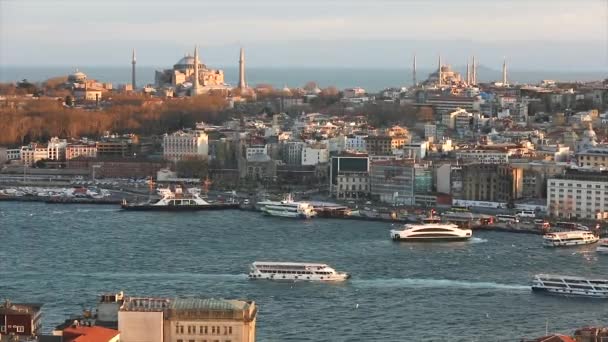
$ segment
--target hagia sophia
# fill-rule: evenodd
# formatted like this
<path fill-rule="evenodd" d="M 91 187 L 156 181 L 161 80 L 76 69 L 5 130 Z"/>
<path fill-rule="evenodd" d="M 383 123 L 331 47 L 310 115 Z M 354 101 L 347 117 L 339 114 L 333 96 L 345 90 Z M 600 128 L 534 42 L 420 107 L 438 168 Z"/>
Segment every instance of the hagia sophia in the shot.
<path fill-rule="evenodd" d="M 223 70 L 209 68 L 204 64 L 200 62 L 198 55 L 198 49 L 195 47 L 194 56 L 187 54 L 175 63 L 172 69 L 167 69 L 160 71 L 156 71 L 155 76 L 155 84 L 158 89 L 171 89 L 176 93 L 188 92 L 191 95 L 206 93 L 212 90 L 223 90 L 230 89 L 230 86 L 225 83 Z"/>

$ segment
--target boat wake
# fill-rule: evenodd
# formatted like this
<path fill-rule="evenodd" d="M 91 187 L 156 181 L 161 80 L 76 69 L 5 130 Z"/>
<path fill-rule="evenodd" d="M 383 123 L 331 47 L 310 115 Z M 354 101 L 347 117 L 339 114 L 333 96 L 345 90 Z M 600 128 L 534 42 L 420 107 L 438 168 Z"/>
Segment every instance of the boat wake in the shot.
<path fill-rule="evenodd" d="M 101 279 L 151 279 L 178 280 L 195 279 L 202 280 L 206 279 L 213 280 L 248 280 L 247 274 L 223 274 L 201 273 L 188 273 L 184 272 L 180 273 L 160 272 L 152 272 L 148 273 L 144 272 L 93 272 L 89 273 L 79 272 L 66 272 L 61 274 L 64 277 L 77 277 Z M 25 276 L 38 276 L 43 273 L 37 272 L 19 272 L 20 275 Z M 3 272 L 0 272 L 0 277 L 3 277 Z"/>
<path fill-rule="evenodd" d="M 503 284 L 491 282 L 473 282 L 457 280 L 439 279 L 391 278 L 389 279 L 354 279 L 350 282 L 356 287 L 369 288 L 449 288 L 472 289 L 485 289 L 508 290 L 530 290 L 529 286 L 510 284 Z"/>
<path fill-rule="evenodd" d="M 470 240 L 471 243 L 485 243 L 489 241 L 486 239 L 474 237 L 473 236 Z"/>

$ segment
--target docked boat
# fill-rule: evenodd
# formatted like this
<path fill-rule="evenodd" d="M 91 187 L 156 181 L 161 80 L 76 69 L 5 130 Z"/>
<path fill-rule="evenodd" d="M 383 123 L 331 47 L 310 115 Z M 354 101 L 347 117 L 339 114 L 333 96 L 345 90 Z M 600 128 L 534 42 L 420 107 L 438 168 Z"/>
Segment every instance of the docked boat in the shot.
<path fill-rule="evenodd" d="M 456 241 L 467 240 L 472 237 L 472 229 L 460 229 L 457 225 L 450 223 L 442 223 L 440 219 L 436 218 L 426 218 L 419 224 L 407 224 L 400 230 L 391 230 L 390 233 L 391 238 L 396 241 Z"/>
<path fill-rule="evenodd" d="M 343 281 L 351 277 L 349 274 L 344 272 L 338 272 L 327 264 L 313 263 L 279 262 L 256 262 L 250 265 L 249 279 L 261 279 L 281 281 L 310 281 L 333 282 Z"/>
<path fill-rule="evenodd" d="M 603 254 L 608 254 L 608 239 L 604 239 L 600 241 L 598 246 L 596 249 L 597 252 Z"/>
<path fill-rule="evenodd" d="M 176 186 L 173 191 L 165 189 L 159 192 L 162 196 L 158 201 L 141 203 L 127 203 L 126 200 L 122 202 L 121 207 L 123 210 L 146 211 L 187 211 L 210 210 L 235 209 L 239 209 L 239 204 L 235 202 L 229 203 L 211 203 L 201 198 L 198 194 L 183 190 L 181 186 Z"/>
<path fill-rule="evenodd" d="M 547 247 L 562 247 L 583 245 L 595 243 L 599 241 L 599 237 L 593 233 L 588 231 L 582 231 L 555 232 L 548 233 L 543 236 L 543 245 Z"/>
<path fill-rule="evenodd" d="M 260 207 L 261 211 L 268 215 L 273 216 L 291 218 L 301 218 L 308 219 L 317 215 L 317 213 L 312 205 L 307 202 L 294 201 L 291 195 L 288 195 L 283 201 L 267 201 L 259 202 L 258 205 Z"/>
<path fill-rule="evenodd" d="M 581 296 L 597 298 L 608 299 L 608 279 L 590 279 L 582 277 L 555 275 L 543 274 L 536 274 L 532 284 L 532 290 L 536 292 L 544 292 L 554 294 L 570 296 Z"/>

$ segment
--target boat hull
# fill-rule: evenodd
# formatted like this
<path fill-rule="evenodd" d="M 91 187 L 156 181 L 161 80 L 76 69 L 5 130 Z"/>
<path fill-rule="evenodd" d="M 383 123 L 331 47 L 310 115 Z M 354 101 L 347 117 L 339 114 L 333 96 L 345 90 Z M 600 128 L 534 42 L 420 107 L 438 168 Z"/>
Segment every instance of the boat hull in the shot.
<path fill-rule="evenodd" d="M 593 298 L 604 299 L 608 299 L 608 294 L 598 293 L 593 293 L 582 291 L 578 291 L 571 289 L 558 289 L 548 288 L 536 286 L 532 286 L 532 291 L 538 293 L 562 296 L 571 296 Z"/>
<path fill-rule="evenodd" d="M 196 205 L 172 206 L 166 206 L 144 205 L 121 205 L 121 209 L 129 211 L 166 211 L 170 212 L 181 211 L 192 211 L 215 210 L 239 209 L 239 204 L 231 204 L 218 204 Z"/>
<path fill-rule="evenodd" d="M 284 282 L 294 282 L 298 281 L 307 282 L 341 282 L 345 281 L 350 278 L 350 274 L 338 274 L 329 276 L 309 275 L 276 274 L 276 275 L 269 274 L 253 273 L 253 272 L 248 275 L 249 280 L 262 280 Z"/>
<path fill-rule="evenodd" d="M 461 237 L 462 236 L 448 237 L 440 237 L 434 238 L 426 237 L 422 238 L 408 237 L 397 237 L 393 236 L 393 241 L 400 242 L 445 242 L 460 241 L 464 241 L 468 240 L 472 237 L 471 236 L 467 236 Z"/>
<path fill-rule="evenodd" d="M 596 248 L 596 252 L 600 254 L 608 254 L 608 246 L 599 246 Z"/>
<path fill-rule="evenodd" d="M 586 241 L 579 241 L 571 242 L 573 241 L 568 242 L 560 241 L 544 241 L 543 244 L 546 247 L 572 247 L 592 244 L 598 242 L 598 240 L 588 240 Z"/>

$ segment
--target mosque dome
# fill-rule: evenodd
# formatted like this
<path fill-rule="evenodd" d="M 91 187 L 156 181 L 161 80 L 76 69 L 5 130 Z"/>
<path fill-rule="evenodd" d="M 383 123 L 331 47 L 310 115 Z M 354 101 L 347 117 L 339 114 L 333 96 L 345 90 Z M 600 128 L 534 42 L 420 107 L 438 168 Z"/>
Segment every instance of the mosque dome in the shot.
<path fill-rule="evenodd" d="M 193 69 L 194 67 L 194 57 L 189 55 L 187 55 L 178 60 L 176 64 L 174 64 L 174 69 L 179 70 Z M 199 68 L 205 68 L 204 64 L 200 63 L 200 59 L 199 61 Z"/>
<path fill-rule="evenodd" d="M 87 76 L 87 75 L 77 69 L 76 70 L 73 74 L 68 75 L 68 81 L 71 82 L 82 82 L 86 80 Z"/>

